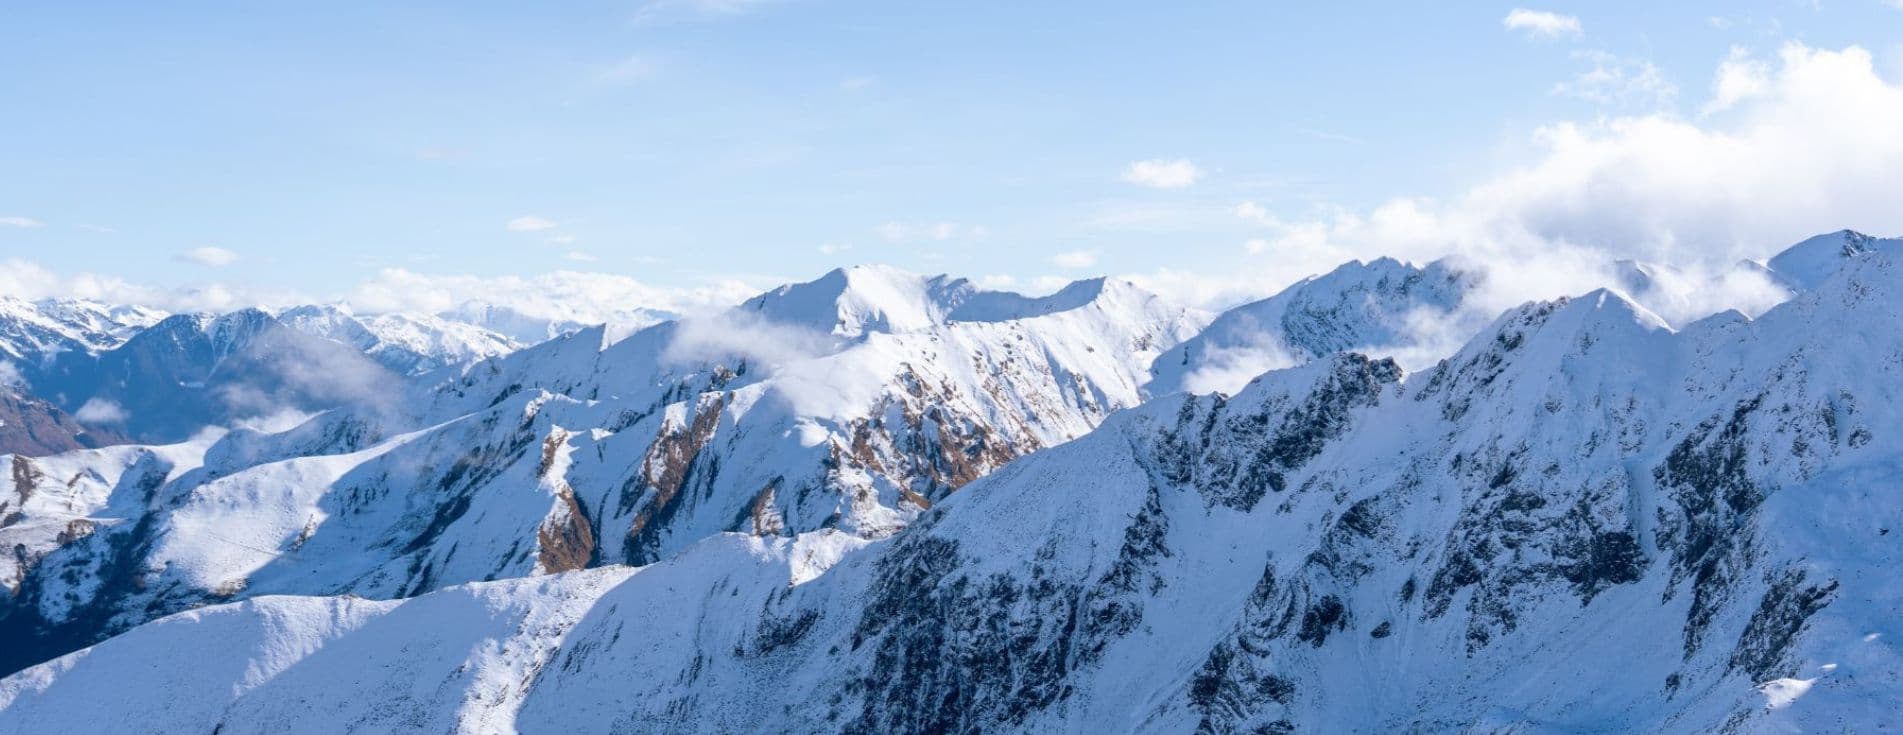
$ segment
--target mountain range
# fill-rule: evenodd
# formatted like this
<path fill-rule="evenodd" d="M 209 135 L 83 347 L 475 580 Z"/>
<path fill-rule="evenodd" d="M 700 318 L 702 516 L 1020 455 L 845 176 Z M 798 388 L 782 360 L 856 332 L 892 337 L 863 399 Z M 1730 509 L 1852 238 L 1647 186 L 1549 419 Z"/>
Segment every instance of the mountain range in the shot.
<path fill-rule="evenodd" d="M 1079 281 L 1045 298 L 985 291 L 964 280 L 863 265 L 770 291 L 721 313 L 657 323 L 617 340 L 593 327 L 516 350 L 505 340 L 356 339 L 349 313 L 321 310 L 165 319 L 123 338 L 70 343 L 124 392 L 101 392 L 134 417 L 225 386 L 266 384 L 264 365 L 324 360 L 326 376 L 373 374 L 375 381 L 300 395 L 309 418 L 281 428 L 197 413 L 186 437 L 10 458 L 10 493 L 0 493 L 0 544 L 15 550 L 3 567 L 0 731 L 140 731 L 1065 732 L 1475 732 L 1875 730 L 1902 704 L 1893 627 L 1903 595 L 1893 578 L 1899 379 L 1903 371 L 1903 242 L 1844 232 L 1809 239 L 1756 267 L 1790 298 L 1754 319 L 1733 311 L 1673 324 L 1645 306 L 1643 284 L 1530 303 L 1475 321 L 1471 295 L 1486 276 L 1451 263 L 1358 262 L 1216 316 L 1173 304 L 1116 278 Z M 156 353 L 215 363 L 205 381 L 159 371 Z M 22 371 L 34 386 L 85 373 Z"/>

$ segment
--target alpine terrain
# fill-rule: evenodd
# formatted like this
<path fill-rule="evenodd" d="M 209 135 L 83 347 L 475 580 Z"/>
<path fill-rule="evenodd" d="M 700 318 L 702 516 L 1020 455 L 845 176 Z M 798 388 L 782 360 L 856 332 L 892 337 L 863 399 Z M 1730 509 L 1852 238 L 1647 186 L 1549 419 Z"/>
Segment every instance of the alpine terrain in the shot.
<path fill-rule="evenodd" d="M 861 266 L 770 291 L 719 314 L 660 323 L 614 341 L 599 327 L 405 381 L 384 398 L 334 407 L 288 429 L 224 428 L 170 444 L 123 445 L 13 458 L 4 509 L 6 678 L 0 681 L 0 732 L 568 732 L 689 733 L 1886 732 L 1902 710 L 1903 508 L 1903 253 L 1894 242 L 1843 232 L 1806 241 L 1757 267 L 1791 296 L 1754 319 L 1732 310 L 1675 325 L 1615 288 L 1522 305 L 1474 326 L 1459 347 L 1411 372 L 1382 351 L 1423 346 L 1421 320 L 1460 314 L 1479 276 L 1444 263 L 1359 262 L 1211 319 L 1114 279 L 1081 280 L 1043 298 L 982 290 L 963 280 Z M 1237 350 L 1272 352 L 1278 367 L 1236 383 Z M 1238 386 L 1208 393 L 1199 376 Z"/>

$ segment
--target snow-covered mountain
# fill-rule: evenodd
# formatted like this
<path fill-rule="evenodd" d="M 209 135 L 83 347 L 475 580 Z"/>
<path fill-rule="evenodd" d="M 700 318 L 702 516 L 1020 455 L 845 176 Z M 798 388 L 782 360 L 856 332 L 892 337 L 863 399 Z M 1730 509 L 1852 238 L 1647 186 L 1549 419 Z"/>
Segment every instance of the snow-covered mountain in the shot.
<path fill-rule="evenodd" d="M 1465 272 L 1444 259 L 1421 267 L 1382 257 L 1371 262 L 1351 261 L 1324 275 L 1306 279 L 1271 297 L 1224 311 L 1206 330 L 1160 356 L 1152 367 L 1147 393 L 1158 396 L 1181 391 L 1197 392 L 1233 391 L 1263 371 L 1288 367 L 1340 351 L 1355 350 L 1383 356 L 1438 347 L 1431 342 L 1454 346 L 1485 324 L 1461 307 L 1479 281 L 1480 274 Z"/>
<path fill-rule="evenodd" d="M 398 602 L 342 597 L 268 597 L 183 613 L 0 681 L 0 732 L 124 730 L 246 732 L 458 731 L 721 732 L 1881 732 L 1903 707 L 1897 487 L 1903 414 L 1903 262 L 1877 252 L 1753 320 L 1728 312 L 1677 329 L 1611 290 L 1521 307 L 1504 314 L 1442 364 L 1408 377 L 1393 362 L 1339 354 L 1260 376 L 1232 397 L 1173 394 L 1112 417 L 1086 436 L 1021 459 L 936 502 L 904 531 L 880 540 L 826 528 L 795 535 L 716 534 L 662 563 L 465 585 Z M 160 488 L 193 458 L 118 448 L 138 487 Z M 544 445 L 544 469 L 568 480 L 592 448 L 568 435 Z M 902 322 L 940 304 L 834 313 L 836 330 Z M 285 538 L 316 540 L 331 519 L 307 534 L 287 529 L 230 539 L 282 559 Z M 237 493 L 219 492 L 201 527 L 230 530 Z M 564 497 L 544 484 L 524 502 Z"/>
<path fill-rule="evenodd" d="M 1795 291 L 1810 290 L 1825 281 L 1841 269 L 1846 261 L 1859 259 L 1874 254 L 1886 254 L 1893 258 L 1903 256 L 1903 238 L 1878 238 L 1851 230 L 1842 230 L 1837 232 L 1819 235 L 1794 245 L 1768 261 L 1764 266 L 1777 279 Z"/>
<path fill-rule="evenodd" d="M 110 427 L 145 442 L 179 442 L 210 426 L 226 426 L 269 418 L 287 412 L 307 412 L 375 400 L 393 388 L 396 377 L 351 346 L 291 329 L 263 310 L 247 309 L 221 315 L 181 314 L 165 318 L 110 349 L 97 352 L 64 351 L 27 379 L 34 393 L 71 412 L 83 422 Z"/>
<path fill-rule="evenodd" d="M 164 318 L 166 314 L 160 311 L 133 306 L 115 306 L 82 299 L 53 299 L 29 301 L 0 294 L 0 361 L 13 361 L 19 370 L 25 371 L 42 365 L 62 353 L 104 351 L 122 344 L 134 334 Z"/>
<path fill-rule="evenodd" d="M 125 343 L 132 335 L 165 317 L 164 313 L 132 306 L 111 306 L 92 301 L 71 299 L 24 300 L 0 295 L 0 453 L 34 456 L 127 441 L 110 424 L 82 423 L 60 407 L 34 393 L 36 383 L 44 381 L 60 359 L 87 359 Z"/>
<path fill-rule="evenodd" d="M 392 371 L 405 375 L 418 375 L 446 367 L 465 365 L 520 349 L 522 345 L 509 337 L 475 324 L 450 320 L 439 316 L 397 313 L 368 315 L 356 315 L 343 305 L 304 305 L 276 312 L 277 319 L 293 329 L 353 346 Z"/>
<path fill-rule="evenodd" d="M 1152 367 L 1145 394 L 1233 392 L 1262 371 L 1297 365 L 1324 355 L 1350 350 L 1377 357 L 1392 357 L 1413 370 L 1427 367 L 1446 356 L 1485 326 L 1495 314 L 1476 294 L 1491 278 L 1513 278 L 1511 273 L 1492 274 L 1445 259 L 1419 266 L 1382 257 L 1370 262 L 1353 261 L 1323 275 L 1305 279 L 1270 297 L 1225 311 L 1202 333 L 1162 355 Z M 1880 239 L 1847 229 L 1811 238 L 1787 248 L 1766 262 L 1744 261 L 1716 272 L 1688 271 L 1671 265 L 1623 259 L 1607 263 L 1604 285 L 1678 324 L 1730 308 L 1757 313 L 1822 282 L 1847 263 L 1872 253 L 1903 254 L 1903 239 Z"/>
<path fill-rule="evenodd" d="M 23 524 L 0 530 L 0 544 L 21 550 L 0 563 L 12 594 L 0 601 L 0 638 L 37 642 L 0 653 L 9 671 L 161 615 L 213 602 L 274 594 L 414 595 L 451 584 L 621 563 L 653 563 L 723 531 L 777 537 L 832 528 L 859 540 L 886 537 L 960 487 L 1022 455 L 1083 435 L 1113 411 L 1138 404 L 1142 372 L 1156 354 L 1201 329 L 1208 317 L 1112 279 L 1084 280 L 1043 299 L 985 292 L 958 278 L 922 277 L 886 268 L 858 267 L 770 292 L 720 315 L 656 325 L 611 344 L 599 326 L 413 384 L 382 401 L 330 411 L 286 432 L 237 431 L 165 447 L 121 447 L 18 462 L 13 492 L 31 497 Z"/>
<path fill-rule="evenodd" d="M 560 309 L 544 309 L 531 312 L 515 306 L 479 301 L 471 301 L 436 316 L 440 319 L 474 326 L 503 337 L 516 344 L 529 345 L 572 334 L 593 326 L 608 325 L 619 335 L 678 318 L 679 314 L 664 310 L 632 305 L 610 310 L 597 309 L 579 310 L 572 304 Z"/>

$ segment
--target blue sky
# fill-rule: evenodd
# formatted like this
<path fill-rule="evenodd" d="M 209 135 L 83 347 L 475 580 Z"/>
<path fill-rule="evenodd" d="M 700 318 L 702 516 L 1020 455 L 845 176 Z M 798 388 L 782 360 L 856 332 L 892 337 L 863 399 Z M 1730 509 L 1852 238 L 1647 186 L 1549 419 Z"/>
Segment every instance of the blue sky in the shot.
<path fill-rule="evenodd" d="M 1649 217 L 1643 234 L 1576 221 L 1621 215 L 1616 207 L 1553 219 L 1545 203 L 1512 205 L 1541 214 L 1527 243 L 1465 225 L 1474 195 L 1531 170 L 1550 183 L 1558 153 L 1547 132 L 1574 125 L 1591 142 L 1626 144 L 1620 121 L 1663 121 L 1704 135 L 1741 137 L 1816 99 L 1792 47 L 1826 55 L 1860 48 L 1884 93 L 1902 76 L 1903 10 L 1889 0 L 1543 4 L 987 3 L 684 0 L 680 2 L 259 4 L 44 3 L 0 12 L 0 224 L 0 257 L 67 279 L 89 274 L 164 289 L 216 287 L 226 300 L 335 299 L 388 274 L 497 278 L 569 270 L 621 274 L 662 290 L 808 278 L 840 263 L 880 262 L 1037 290 L 1059 279 L 1101 272 L 1137 275 L 1205 302 L 1268 290 L 1344 256 L 1430 257 L 1474 239 L 1501 239 L 1489 253 L 1553 243 L 1655 257 L 1727 257 L 1807 231 L 1903 226 L 1880 208 L 1813 208 L 1740 232 L 1680 221 L 1762 209 L 1754 198 L 1839 200 L 1828 191 L 1754 191 Z M 1728 61 L 1768 82 L 1740 105 L 1713 104 Z M 1367 225 L 1397 199 L 1424 204 L 1430 215 L 1401 235 Z M 1859 163 L 1855 151 L 1824 155 L 1819 182 Z M 1610 159 L 1579 190 L 1601 191 L 1624 164 Z M 1789 153 L 1801 134 L 1761 144 Z"/>

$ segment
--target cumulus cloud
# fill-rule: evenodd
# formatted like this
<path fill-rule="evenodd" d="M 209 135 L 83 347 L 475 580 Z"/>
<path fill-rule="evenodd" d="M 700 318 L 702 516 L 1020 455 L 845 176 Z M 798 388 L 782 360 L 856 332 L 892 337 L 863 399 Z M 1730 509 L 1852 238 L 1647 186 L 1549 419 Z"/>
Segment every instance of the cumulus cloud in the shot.
<path fill-rule="evenodd" d="M 1124 182 L 1148 187 L 1164 189 L 1179 189 L 1189 187 L 1201 178 L 1203 172 L 1190 161 L 1181 159 L 1168 160 L 1162 159 L 1150 159 L 1131 163 L 1122 173 L 1121 178 Z"/>
<path fill-rule="evenodd" d="M 43 223 L 37 220 L 27 217 L 21 216 L 0 216 L 0 226 L 20 228 L 35 228 L 42 227 Z"/>
<path fill-rule="evenodd" d="M 179 254 L 178 258 L 184 261 L 210 267 L 220 267 L 228 265 L 238 260 L 238 254 L 230 250 L 212 246 L 202 246 Z"/>
<path fill-rule="evenodd" d="M 1864 49 L 1823 50 L 1790 43 L 1765 63 L 1759 92 L 1733 96 L 1726 114 L 1689 120 L 1664 112 L 1547 125 L 1531 132 L 1532 156 L 1449 198 L 1401 197 L 1365 210 L 1339 209 L 1316 216 L 1276 218 L 1263 206 L 1245 202 L 1233 214 L 1259 227 L 1259 250 L 1275 254 L 1229 275 L 1164 271 L 1132 278 L 1149 287 L 1205 304 L 1245 293 L 1264 296 L 1304 276 L 1327 271 L 1343 261 L 1388 255 L 1421 263 L 1448 255 L 1504 276 L 1489 279 L 1489 306 L 1505 307 L 1618 282 L 1612 264 L 1618 258 L 1677 264 L 1691 272 L 1725 274 L 1741 259 L 1765 257 L 1808 236 L 1845 227 L 1881 234 L 1903 233 L 1903 211 L 1893 204 L 1903 187 L 1903 87 L 1882 78 Z M 1727 276 L 1712 282 L 1739 288 L 1735 294 L 1712 293 L 1707 301 L 1759 299 L 1761 288 Z M 1747 55 L 1732 54 L 1725 64 L 1757 63 Z"/>
<path fill-rule="evenodd" d="M 1057 254 L 1051 257 L 1051 262 L 1058 267 L 1068 269 L 1079 269 L 1090 268 L 1098 262 L 1099 255 L 1096 251 L 1076 250 Z"/>
<path fill-rule="evenodd" d="M 1551 38 L 1566 36 L 1577 36 L 1583 34 L 1583 26 L 1577 17 L 1546 11 L 1539 11 L 1522 8 L 1515 8 L 1504 17 L 1502 23 L 1509 30 L 1520 31 L 1532 36 Z"/>
<path fill-rule="evenodd" d="M 27 300 L 50 298 L 78 298 L 118 304 L 134 304 L 175 311 L 216 307 L 209 301 L 216 301 L 230 292 L 206 294 L 199 289 L 187 290 L 172 290 L 155 288 L 132 283 L 118 277 L 89 273 L 63 275 L 32 261 L 15 258 L 0 260 L 0 293 Z"/>
<path fill-rule="evenodd" d="M 18 366 L 11 361 L 0 361 L 0 390 L 10 390 L 19 388 L 24 386 L 26 382 L 24 376 Z"/>
<path fill-rule="evenodd" d="M 1703 108 L 1704 114 L 1712 114 L 1726 110 L 1745 100 L 1763 95 L 1771 89 L 1771 69 L 1765 61 L 1751 57 L 1746 49 L 1734 46 L 1726 60 L 1720 64 L 1714 80 L 1712 98 Z"/>
<path fill-rule="evenodd" d="M 83 423 L 99 425 L 114 425 L 123 424 L 128 418 L 126 411 L 116 402 L 101 398 L 95 397 L 88 400 L 73 414 L 74 418 Z"/>
<path fill-rule="evenodd" d="M 512 232 L 536 232 L 550 230 L 558 227 L 557 223 L 543 217 L 532 215 L 525 215 L 510 220 L 505 224 L 506 229 Z"/>

